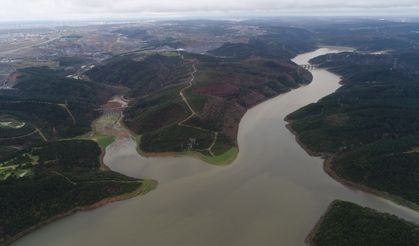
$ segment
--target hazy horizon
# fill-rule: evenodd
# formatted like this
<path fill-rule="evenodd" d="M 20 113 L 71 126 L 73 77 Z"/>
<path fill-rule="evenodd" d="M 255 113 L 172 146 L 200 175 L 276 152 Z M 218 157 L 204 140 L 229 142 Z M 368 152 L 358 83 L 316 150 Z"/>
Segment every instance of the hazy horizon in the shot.
<path fill-rule="evenodd" d="M 128 0 L 110 1 L 102 0 L 0 0 L 3 12 L 0 16 L 0 22 L 49 21 L 71 20 L 128 19 L 161 18 L 230 18 L 234 17 L 239 18 L 262 16 L 378 16 L 419 16 L 419 3 L 415 0 L 366 0 L 362 1 L 324 0 L 319 0 L 315 2 L 308 0 L 236 0 L 231 1 L 211 0 L 192 1 L 172 0 L 161 0 L 152 2 L 143 0 L 136 1 Z"/>

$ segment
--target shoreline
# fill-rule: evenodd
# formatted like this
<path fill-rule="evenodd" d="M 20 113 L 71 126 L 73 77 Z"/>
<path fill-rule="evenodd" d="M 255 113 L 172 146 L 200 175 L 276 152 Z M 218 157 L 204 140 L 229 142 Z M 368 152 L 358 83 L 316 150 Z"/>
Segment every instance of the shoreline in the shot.
<path fill-rule="evenodd" d="M 406 207 L 419 212 L 419 205 L 405 199 L 396 195 L 391 194 L 387 192 L 383 191 L 358 183 L 351 181 L 339 176 L 332 168 L 332 163 L 333 159 L 338 155 L 333 153 L 320 152 L 313 150 L 302 142 L 299 135 L 291 126 L 292 120 L 288 119 L 288 114 L 283 120 L 287 123 L 286 127 L 294 136 L 296 141 L 300 146 L 301 148 L 305 150 L 308 155 L 315 157 L 319 157 L 323 159 L 323 170 L 333 179 L 337 182 L 349 188 L 349 189 L 361 191 L 371 194 L 390 201 L 398 205 Z M 342 85 L 342 76 L 336 75 L 340 77 L 339 85 Z M 328 70 L 327 67 L 323 69 Z"/>
<path fill-rule="evenodd" d="M 175 153 L 169 152 L 164 153 L 160 153 L 156 152 L 158 153 L 149 153 L 151 157 L 154 156 L 165 156 L 163 155 L 170 156 L 171 158 L 172 154 L 176 156 L 179 153 L 173 152 Z M 307 146 L 303 146 L 301 142 L 299 142 L 300 146 L 304 148 L 306 152 L 310 151 L 308 147 Z M 291 131 L 292 131 L 291 127 L 287 126 L 285 127 Z M 317 157 L 322 155 L 321 153 L 317 153 Z M 317 214 L 316 217 L 320 217 L 321 214 Z M 313 155 L 315 155 L 316 153 L 316 152 L 312 151 Z M 137 147 L 139 147 L 139 145 L 140 144 L 136 143 Z M 298 135 L 294 134 L 296 137 L 297 139 L 297 136 Z M 304 238 L 304 235 L 303 235 L 301 239 Z M 146 155 L 147 155 L 147 153 L 143 153 Z M 297 148 L 298 150 L 298 145 Z M 327 210 L 326 213 L 328 212 Z M 180 156 L 182 156 L 181 154 Z M 85 216 L 84 214 L 83 216 Z"/>
<path fill-rule="evenodd" d="M 340 183 L 351 189 L 356 190 L 362 191 L 374 195 L 392 202 L 398 205 L 409 208 L 418 212 L 419 212 L 419 205 L 405 199 L 396 195 L 391 194 L 387 192 L 383 191 L 358 183 L 348 180 L 339 176 L 332 168 L 332 162 L 335 157 L 336 156 L 332 156 L 324 161 L 323 168 L 326 173 L 335 180 Z"/>
<path fill-rule="evenodd" d="M 220 166 L 225 166 L 233 163 L 236 159 L 239 153 L 240 149 L 238 143 L 238 134 L 240 123 L 246 113 L 251 109 L 259 105 L 284 94 L 302 87 L 310 85 L 313 81 L 313 75 L 308 69 L 304 69 L 309 77 L 308 82 L 304 82 L 305 79 L 303 75 L 299 84 L 295 87 L 289 87 L 284 91 L 276 95 L 270 97 L 268 96 L 256 102 L 255 104 L 248 107 L 244 107 L 245 109 L 238 122 L 237 131 L 235 134 L 235 144 L 231 145 L 231 148 L 219 155 L 211 156 L 200 153 L 202 152 L 196 151 L 178 152 L 174 151 L 158 152 L 146 152 L 141 149 L 141 135 L 137 134 L 127 127 L 124 123 L 124 118 L 123 109 L 121 112 L 121 117 L 117 120 L 123 128 L 128 132 L 129 136 L 133 138 L 136 143 L 136 148 L 137 152 L 140 156 L 148 158 L 153 157 L 181 157 L 185 156 L 194 158 L 202 161 L 211 165 Z M 196 115 L 196 113 L 189 104 L 186 97 L 184 97 L 183 92 L 186 88 L 191 88 L 193 84 L 192 83 L 194 79 L 194 73 L 197 71 L 194 65 L 193 66 L 194 70 L 191 75 L 191 78 L 189 82 L 187 80 L 187 86 L 181 89 L 179 93 L 182 99 L 190 110 L 191 110 L 192 114 L 177 124 L 183 124 L 184 121 L 188 120 L 191 116 Z M 217 159 L 230 152 L 234 150 L 233 158 L 228 158 L 225 160 L 218 161 Z M 110 100 L 115 100 L 115 98 L 119 98 L 128 105 L 129 100 L 124 100 L 124 95 L 116 95 Z M 293 59 L 289 59 L 290 62 L 296 65 L 298 69 L 302 69 L 301 65 L 295 63 Z M 315 49 L 306 52 L 311 52 L 317 49 Z"/>
<path fill-rule="evenodd" d="M 300 141 L 299 136 L 296 132 L 290 125 L 291 121 L 286 118 L 284 120 L 289 123 L 285 126 L 295 137 L 297 143 L 305 150 L 308 155 L 315 157 L 319 157 L 323 159 L 323 170 L 333 179 L 337 182 L 343 185 L 352 190 L 365 192 L 387 200 L 392 202 L 396 204 L 419 212 L 419 205 L 405 199 L 396 195 L 391 194 L 387 192 L 383 191 L 358 183 L 348 180 L 340 176 L 334 171 L 332 167 L 332 163 L 334 159 L 337 155 L 335 154 L 319 152 L 314 151 Z"/>
<path fill-rule="evenodd" d="M 236 159 L 239 152 L 239 148 L 236 146 L 234 146 L 225 152 L 220 155 L 212 156 L 207 156 L 201 153 L 196 151 L 182 152 L 176 152 L 172 151 L 164 152 L 146 152 L 142 150 L 140 144 L 140 140 L 135 140 L 136 144 L 136 150 L 139 155 L 146 158 L 161 157 L 165 158 L 167 157 L 169 158 L 188 157 L 194 158 L 202 161 L 208 164 L 216 166 L 225 166 L 230 164 L 234 162 Z M 235 151 L 234 154 L 234 158 L 230 158 L 226 160 L 222 161 L 211 161 L 211 158 L 216 158 L 221 156 L 227 153 L 233 149 Z"/>
<path fill-rule="evenodd" d="M 333 200 L 328 206 L 326 210 L 322 216 L 321 214 L 321 216 L 314 226 L 313 228 L 306 237 L 304 241 L 304 242 L 310 246 L 312 245 L 312 241 L 317 233 L 321 225 L 324 221 L 326 217 L 326 216 L 332 208 L 333 206 L 337 201 L 338 200 Z"/>
<path fill-rule="evenodd" d="M 101 148 L 101 153 L 99 157 L 100 165 L 100 169 L 103 170 L 110 170 L 110 168 L 104 163 L 104 159 L 106 152 L 106 148 L 104 149 L 105 148 Z"/>
<path fill-rule="evenodd" d="M 64 218 L 77 213 L 78 212 L 88 211 L 105 206 L 112 203 L 127 200 L 139 196 L 144 195 L 153 190 L 157 187 L 158 181 L 153 180 L 149 179 L 143 179 L 141 186 L 134 191 L 114 196 L 104 198 L 92 204 L 84 206 L 74 208 L 68 211 L 58 214 L 38 223 L 19 233 L 12 237 L 6 238 L 4 242 L 0 242 L 0 246 L 4 246 L 9 245 L 18 240 L 26 235 L 39 229 L 46 225 L 47 225 Z M 92 130 L 88 133 L 85 134 L 80 137 L 82 139 L 86 139 L 91 140 L 98 143 L 94 137 L 96 133 L 102 134 L 96 128 L 97 120 L 104 115 L 101 115 L 100 117 L 94 120 L 91 124 Z M 99 157 L 100 167 L 99 169 L 104 171 L 111 170 L 104 162 L 104 158 L 106 154 L 106 148 L 100 147 L 101 151 Z M 121 116 L 118 120 L 118 123 L 122 118 L 122 112 Z"/>
<path fill-rule="evenodd" d="M 332 167 L 332 163 L 337 154 L 333 153 L 319 152 L 312 149 L 306 145 L 302 142 L 298 133 L 291 127 L 292 120 L 288 119 L 288 115 L 283 119 L 286 123 L 285 127 L 295 136 L 295 140 L 304 151 L 309 155 L 313 157 L 319 157 L 323 159 L 323 168 L 324 172 L 328 174 L 332 179 L 350 189 L 356 191 L 367 192 L 365 193 L 371 194 L 394 203 L 397 205 L 405 207 L 413 210 L 419 212 L 419 205 L 405 199 L 396 195 L 391 194 L 387 192 L 378 190 L 374 188 L 358 183 L 348 180 L 340 176 L 334 171 Z M 321 216 L 307 236 L 304 242 L 309 245 L 312 245 L 312 240 L 326 216 L 336 201 L 332 201 L 322 216 Z M 342 80 L 340 80 L 338 84 L 342 85 Z"/>
<path fill-rule="evenodd" d="M 141 149 L 141 135 L 136 134 L 129 129 L 123 122 L 123 114 L 120 120 L 121 125 L 128 131 L 130 136 L 133 138 L 136 143 L 136 149 L 138 154 L 142 156 L 147 158 L 158 157 L 185 157 L 183 156 L 195 158 L 200 160 L 211 165 L 220 166 L 224 166 L 232 164 L 236 159 L 240 151 L 238 143 L 231 146 L 231 148 L 220 155 L 212 156 L 207 156 L 197 151 L 183 152 L 168 151 L 166 152 L 146 152 Z M 306 84 L 301 84 L 295 88 L 291 88 L 287 91 L 279 94 L 275 96 L 267 98 L 246 109 L 245 113 L 240 117 L 239 125 L 245 114 L 250 110 L 257 106 L 277 97 L 285 94 L 291 91 L 310 85 L 313 81 L 313 76 L 310 82 Z M 219 162 L 215 161 L 213 162 L 208 160 L 207 158 L 216 158 L 225 154 L 232 150 L 230 149 L 235 149 L 234 158 L 228 159 L 227 161 L 223 161 Z M 238 131 L 235 138 L 237 143 Z M 310 151 L 307 147 L 306 151 Z"/>
<path fill-rule="evenodd" d="M 294 135 L 295 139 L 295 141 L 298 143 L 301 148 L 305 150 L 305 152 L 311 156 L 315 157 L 319 157 L 323 159 L 327 159 L 331 154 L 320 152 L 315 151 L 311 149 L 301 141 L 299 136 L 298 134 L 291 126 L 292 121 L 286 118 L 283 120 L 287 122 L 288 123 L 284 126 Z"/>
<path fill-rule="evenodd" d="M 131 192 L 110 197 L 104 198 L 92 204 L 84 206 L 74 208 L 66 212 L 61 213 L 51 217 L 44 221 L 40 222 L 17 234 L 12 237 L 6 237 L 4 242 L 0 242 L 0 246 L 6 246 L 11 244 L 26 235 L 30 233 L 39 229 L 44 226 L 79 212 L 87 211 L 102 207 L 112 203 L 130 199 L 138 196 L 143 195 L 153 190 L 157 185 L 157 181 L 151 180 L 144 180 L 140 187 L 135 190 Z"/>

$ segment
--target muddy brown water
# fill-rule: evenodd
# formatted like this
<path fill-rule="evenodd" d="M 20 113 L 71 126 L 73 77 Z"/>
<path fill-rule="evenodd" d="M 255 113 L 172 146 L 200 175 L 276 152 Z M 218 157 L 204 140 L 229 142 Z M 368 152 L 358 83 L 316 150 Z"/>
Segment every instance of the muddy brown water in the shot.
<path fill-rule="evenodd" d="M 231 165 L 224 167 L 215 167 L 189 157 L 160 157 L 146 158 L 139 156 L 135 150 L 135 143 L 129 138 L 120 138 L 108 148 L 104 161 L 111 169 L 133 177 L 151 178 L 160 181 L 158 188 L 145 196 L 111 204 L 88 212 L 81 212 L 48 225 L 26 236 L 15 243 L 16 246 L 36 245 L 49 246 L 98 245 L 102 246 L 111 245 L 193 246 L 236 245 L 304 245 L 304 239 L 331 202 L 336 199 L 351 201 L 358 204 L 394 214 L 419 224 L 419 214 L 411 210 L 370 194 L 350 189 L 336 182 L 323 171 L 323 159 L 311 157 L 296 143 L 294 136 L 285 128 L 284 116 L 335 91 L 339 86 L 340 77 L 322 69 L 312 70 L 315 79 L 310 85 L 302 87 L 267 101 L 249 110 L 244 116 L 241 122 L 238 136 L 240 151 L 236 160 Z M 336 48 L 322 48 L 315 51 L 297 56 L 294 61 L 299 64 L 307 64 L 309 59 L 324 54 L 342 51 Z"/>

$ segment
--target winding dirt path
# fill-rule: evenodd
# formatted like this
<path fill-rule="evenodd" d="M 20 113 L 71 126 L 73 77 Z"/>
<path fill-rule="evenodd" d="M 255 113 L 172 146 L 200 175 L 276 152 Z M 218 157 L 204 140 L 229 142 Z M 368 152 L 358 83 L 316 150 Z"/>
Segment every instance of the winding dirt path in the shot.
<path fill-rule="evenodd" d="M 57 106 L 61 108 L 68 114 L 72 121 L 74 126 L 76 123 L 76 119 L 69 108 L 68 108 L 66 104 L 60 104 L 48 102 L 39 101 L 29 100 L 28 101 L 22 100 L 12 100 L 10 101 L 6 101 L 6 103 L 26 103 L 24 102 L 30 103 L 45 104 L 49 105 L 53 105 Z M 48 140 L 46 137 L 39 128 L 35 128 L 35 130 L 27 134 L 19 136 L 8 138 L 0 138 L 0 140 L 9 140 L 21 138 L 25 137 L 38 133 L 42 139 L 46 142 L 48 142 Z"/>
<path fill-rule="evenodd" d="M 184 91 L 192 87 L 193 83 L 193 82 L 195 79 L 195 74 L 197 71 L 195 64 L 192 64 L 193 71 L 191 72 L 190 76 L 191 76 L 187 83 L 187 86 L 183 88 L 180 90 L 179 94 L 191 112 L 191 115 L 181 122 L 182 123 L 186 121 L 196 115 L 196 113 L 188 101 L 185 95 L 184 96 Z"/>
<path fill-rule="evenodd" d="M 65 110 L 68 114 L 72 120 L 73 121 L 73 125 L 77 124 L 76 123 L 76 120 L 74 116 L 70 110 L 67 106 L 66 104 L 56 104 L 59 106 L 65 109 Z"/>
<path fill-rule="evenodd" d="M 33 128 L 35 129 L 31 132 L 23 135 L 7 138 L 0 138 L 0 140 L 10 140 L 22 138 L 30 136 L 35 134 L 39 134 L 40 137 L 46 142 L 48 142 L 48 140 L 39 128 Z"/>
<path fill-rule="evenodd" d="M 212 151 L 213 146 L 215 145 L 218 138 L 218 132 L 207 129 L 206 129 L 199 127 L 185 124 L 187 121 L 197 115 L 195 110 L 193 109 L 184 93 L 185 91 L 193 86 L 193 82 L 195 79 L 195 74 L 197 71 L 195 64 L 192 61 L 192 66 L 193 70 L 190 74 L 190 78 L 187 83 L 187 85 L 180 90 L 179 93 L 180 96 L 189 109 L 191 113 L 190 115 L 183 120 L 178 123 L 179 127 L 180 126 L 188 127 L 207 132 L 211 132 L 211 134 L 214 134 L 214 140 L 210 146 L 206 149 L 210 154 L 211 156 L 215 156 L 213 152 Z M 182 59 L 184 59 L 184 55 L 181 55 Z"/>
<path fill-rule="evenodd" d="M 33 103 L 40 104 L 53 105 L 58 106 L 64 109 L 68 115 L 69 115 L 73 122 L 74 125 L 76 122 L 76 120 L 74 116 L 70 110 L 67 106 L 66 104 L 61 104 L 49 102 L 40 101 L 32 100 L 9 100 L 5 102 L 8 103 Z"/>
<path fill-rule="evenodd" d="M 31 132 L 24 135 L 18 136 L 7 138 L 0 138 L 0 140 L 9 140 L 22 138 L 32 135 L 36 133 L 38 133 L 38 132 L 36 129 Z"/>
<path fill-rule="evenodd" d="M 196 67 L 194 63 L 192 63 L 193 70 L 190 75 L 190 78 L 187 83 L 187 86 L 182 88 L 179 92 L 179 94 L 182 99 L 187 106 L 191 113 L 190 115 L 183 120 L 178 123 L 179 126 L 181 126 L 193 128 L 199 130 L 208 132 L 210 130 L 195 126 L 185 124 L 187 121 L 197 115 L 196 112 L 190 104 L 187 98 L 184 93 L 185 91 L 193 86 L 193 82 L 195 79 L 195 74 L 197 71 Z M 184 59 L 183 57 L 182 55 L 182 59 Z"/>
<path fill-rule="evenodd" d="M 35 128 L 35 130 L 41 137 L 45 142 L 48 142 L 48 139 L 46 137 L 39 128 Z"/>
<path fill-rule="evenodd" d="M 210 155 L 215 156 L 215 155 L 212 150 L 212 149 L 216 143 L 216 142 L 218 138 L 218 134 L 220 133 L 216 132 L 213 132 L 214 134 L 213 142 L 212 143 L 208 149 L 207 149 L 210 154 Z"/>

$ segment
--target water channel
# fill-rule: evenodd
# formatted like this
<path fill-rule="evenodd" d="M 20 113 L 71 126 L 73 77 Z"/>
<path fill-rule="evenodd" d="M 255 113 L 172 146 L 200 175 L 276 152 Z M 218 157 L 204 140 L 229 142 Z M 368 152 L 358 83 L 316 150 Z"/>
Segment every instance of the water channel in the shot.
<path fill-rule="evenodd" d="M 345 187 L 328 176 L 323 170 L 323 159 L 309 156 L 296 142 L 295 137 L 285 128 L 284 116 L 333 92 L 339 87 L 339 77 L 323 69 L 311 70 L 315 79 L 310 85 L 299 88 L 262 103 L 251 109 L 245 114 L 240 124 L 238 139 L 240 151 L 235 161 L 230 165 L 223 167 L 212 166 L 199 160 L 188 157 L 158 157 L 146 158 L 136 154 L 135 143 L 128 137 L 121 137 L 108 148 L 104 161 L 111 169 L 129 176 L 154 179 L 160 181 L 157 189 L 147 195 L 108 205 L 91 211 L 81 212 L 46 226 L 17 241 L 14 245 L 70 246 L 77 245 L 125 245 L 178 246 L 251 245 L 304 245 L 304 239 L 331 202 L 336 199 L 350 201 L 382 211 L 391 213 L 419 224 L 419 214 L 411 210 L 370 194 Z M 297 56 L 293 61 L 299 64 L 307 64 L 311 58 L 324 54 L 343 51 L 336 48 L 321 48 L 315 51 Z"/>

